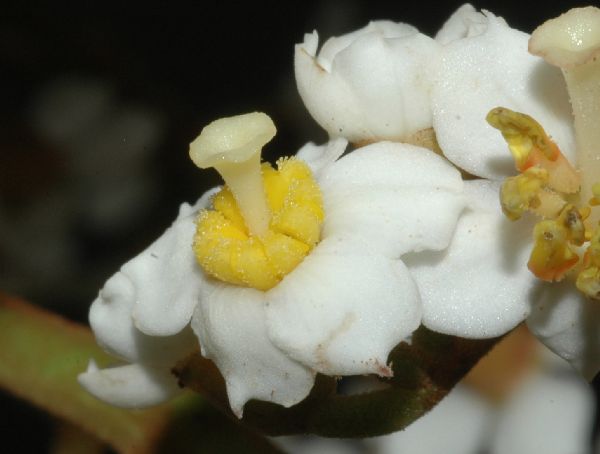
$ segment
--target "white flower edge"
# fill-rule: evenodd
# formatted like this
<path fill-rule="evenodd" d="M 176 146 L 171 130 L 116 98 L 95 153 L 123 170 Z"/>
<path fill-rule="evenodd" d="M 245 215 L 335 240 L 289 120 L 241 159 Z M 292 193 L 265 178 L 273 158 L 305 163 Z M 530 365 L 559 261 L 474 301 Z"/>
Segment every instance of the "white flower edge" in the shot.
<path fill-rule="evenodd" d="M 468 37 L 476 36 L 484 32 L 487 27 L 487 22 L 485 16 L 477 11 L 472 5 L 467 3 L 459 7 L 442 26 L 435 36 L 435 40 L 444 46 L 456 40 Z"/>
<path fill-rule="evenodd" d="M 157 331 L 170 332 L 182 323 L 183 314 L 193 305 L 192 327 L 199 338 L 203 354 L 215 360 L 225 378 L 232 407 L 239 417 L 247 401 L 254 398 L 266 400 L 289 406 L 302 400 L 310 390 L 315 371 L 331 375 L 374 373 L 386 376 L 392 375 L 386 358 L 393 347 L 412 333 L 420 323 L 421 313 L 419 297 L 412 279 L 396 253 L 390 252 L 404 234 L 403 230 L 388 229 L 388 222 L 402 223 L 394 210 L 402 209 L 416 221 L 435 224 L 435 228 L 423 229 L 408 249 L 443 248 L 451 238 L 458 217 L 464 206 L 462 181 L 457 171 L 431 151 L 408 145 L 381 143 L 365 147 L 335 162 L 327 163 L 317 170 L 325 204 L 346 204 L 340 194 L 370 193 L 373 203 L 356 204 L 363 216 L 348 216 L 346 221 L 327 228 L 336 214 L 326 215 L 323 239 L 305 260 L 276 287 L 267 292 L 260 292 L 221 283 L 205 277 L 198 267 L 190 267 L 187 260 L 173 260 L 170 254 L 158 256 L 173 266 L 168 275 L 180 273 L 177 280 L 161 280 L 153 270 L 162 268 L 148 267 L 154 245 L 127 264 L 128 274 L 135 289 L 122 295 L 133 309 L 130 313 L 114 303 L 115 297 L 94 303 L 115 306 L 112 316 L 105 312 L 101 323 L 94 323 L 96 334 L 109 351 L 126 359 L 150 361 L 152 357 L 136 354 L 134 329 L 152 337 Z M 169 240 L 167 244 L 191 246 L 193 231 L 187 226 L 195 216 L 194 208 L 183 205 L 178 219 L 165 235 L 179 237 Z M 138 288 L 148 285 L 143 273 L 147 272 L 164 295 L 175 294 L 174 300 L 165 299 L 159 304 L 153 299 L 130 298 Z M 426 192 L 443 210 L 431 213 L 425 197 L 415 202 L 412 196 L 417 192 Z M 114 324 L 124 328 L 111 342 L 111 317 L 124 317 L 126 321 Z M 194 300 L 180 302 L 180 289 L 171 287 L 182 284 L 193 290 L 184 292 Z M 138 318 L 147 303 L 149 310 L 145 324 L 140 324 Z M 343 152 L 342 146 L 330 144 L 332 156 Z M 381 206 L 391 208 L 393 216 L 381 217 Z M 209 197 L 205 194 L 195 208 L 205 206 Z M 162 317 L 168 309 L 177 312 L 177 317 Z M 102 398 L 103 388 L 93 390 L 93 384 L 87 388 Z M 414 178 L 415 171 L 427 174 L 428 178 Z M 307 337 L 301 326 L 310 328 L 311 336 Z M 181 358 L 174 355 L 171 366 Z M 183 308 L 172 307 L 173 300 Z M 162 236 L 155 244 L 164 242 Z"/>
<path fill-rule="evenodd" d="M 571 121 L 571 110 L 564 82 L 560 70 L 549 65 L 540 58 L 527 53 L 529 35 L 509 27 L 503 19 L 485 10 L 480 16 L 485 22 L 485 29 L 470 36 L 452 41 L 442 48 L 431 95 L 434 128 L 439 145 L 448 159 L 461 168 L 474 175 L 485 178 L 499 180 L 514 173 L 514 164 L 501 135 L 485 121 L 486 115 L 492 108 L 500 106 L 529 114 L 544 126 L 569 160 L 573 163 L 575 139 Z"/>
<path fill-rule="evenodd" d="M 432 125 L 429 95 L 430 87 L 428 64 L 436 58 L 439 46 L 434 40 L 420 33 L 410 25 L 385 21 L 376 21 L 357 31 L 327 41 L 317 56 L 318 36 L 316 32 L 305 35 L 304 42 L 295 47 L 295 73 L 299 93 L 311 115 L 333 138 L 342 136 L 356 143 L 380 140 L 400 140 Z"/>
<path fill-rule="evenodd" d="M 94 361 L 91 361 L 86 371 L 78 376 L 79 383 L 91 394 L 105 402 L 121 408 L 143 408 L 159 404 L 178 394 L 180 390 L 174 377 L 168 369 L 160 367 L 153 367 L 135 363 L 111 368 L 99 369 Z"/>
<path fill-rule="evenodd" d="M 502 214 L 498 200 L 499 185 L 483 179 L 465 182 L 465 193 L 468 199 L 468 207 L 459 219 L 453 239 L 448 248 L 440 252 L 429 252 L 408 255 L 403 258 L 418 285 L 423 304 L 423 324 L 435 331 L 468 338 L 488 338 L 502 335 L 524 320 L 531 311 L 529 300 L 536 283 L 535 277 L 528 271 L 526 264 L 531 245 L 531 230 L 522 225 L 523 221 L 518 225 L 510 222 Z"/>
<path fill-rule="evenodd" d="M 585 298 L 575 287 L 574 283 L 568 281 L 563 283 L 540 284 L 536 290 L 534 302 L 531 313 L 527 320 L 528 327 L 536 337 L 555 353 L 566 360 L 590 382 L 600 370 L 600 306 L 598 302 Z"/>

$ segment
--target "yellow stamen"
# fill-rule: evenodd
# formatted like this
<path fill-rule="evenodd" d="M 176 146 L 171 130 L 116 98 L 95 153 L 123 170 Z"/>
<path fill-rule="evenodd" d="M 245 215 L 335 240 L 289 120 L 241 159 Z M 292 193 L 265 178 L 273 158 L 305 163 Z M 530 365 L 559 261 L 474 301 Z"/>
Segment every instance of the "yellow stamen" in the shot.
<path fill-rule="evenodd" d="M 598 182 L 597 182 L 592 185 L 592 197 L 589 199 L 588 204 L 592 206 L 596 206 L 600 205 L 600 183 Z"/>
<path fill-rule="evenodd" d="M 585 240 L 585 230 L 581 213 L 571 205 L 567 205 L 556 220 L 544 220 L 536 224 L 534 231 L 534 245 L 528 265 L 529 269 L 539 278 L 546 281 L 559 281 L 578 263 L 579 257 L 574 251 L 572 246 L 581 246 Z"/>
<path fill-rule="evenodd" d="M 265 290 L 272 288 L 297 266 L 319 241 L 321 226 L 324 216 L 321 192 L 308 167 L 305 163 L 294 158 L 288 158 L 277 161 L 277 171 L 268 164 L 263 164 L 261 168 L 263 193 L 271 216 L 266 231 L 260 235 L 254 235 L 246 226 L 245 218 L 237 201 L 228 185 L 213 197 L 213 210 L 203 210 L 197 220 L 197 227 L 193 246 L 197 261 L 207 274 L 224 282 Z"/>
<path fill-rule="evenodd" d="M 583 257 L 583 268 L 577 276 L 576 285 L 579 290 L 587 296 L 594 299 L 600 299 L 600 228 L 596 228 L 590 239 L 590 243 Z"/>
<path fill-rule="evenodd" d="M 554 217 L 558 215 L 566 203 L 562 197 L 555 193 L 545 188 L 548 181 L 548 172 L 544 169 L 537 167 L 531 167 L 521 174 L 514 177 L 507 178 L 504 182 L 501 188 L 500 199 L 503 212 L 510 220 L 516 220 L 520 218 L 525 211 L 531 211 L 541 216 L 548 217 Z"/>
<path fill-rule="evenodd" d="M 517 168 L 521 173 L 534 166 L 548 170 L 548 187 L 560 192 L 569 194 L 579 191 L 580 179 L 576 171 L 562 154 L 557 146 L 548 136 L 540 124 L 530 116 L 502 107 L 497 107 L 489 112 L 486 118 L 489 124 L 500 131 L 507 143 L 515 161 Z"/>

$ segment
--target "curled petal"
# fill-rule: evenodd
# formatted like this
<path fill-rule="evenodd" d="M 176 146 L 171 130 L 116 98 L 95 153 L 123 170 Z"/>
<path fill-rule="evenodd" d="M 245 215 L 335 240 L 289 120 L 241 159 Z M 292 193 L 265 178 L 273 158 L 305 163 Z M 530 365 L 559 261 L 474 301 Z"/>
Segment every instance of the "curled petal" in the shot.
<path fill-rule="evenodd" d="M 78 381 L 88 392 L 105 402 L 118 407 L 129 408 L 142 408 L 158 404 L 169 399 L 180 391 L 177 381 L 167 368 L 155 368 L 138 364 L 132 364 L 113 368 L 99 369 L 93 361 L 91 361 L 86 372 L 79 375 Z"/>
<path fill-rule="evenodd" d="M 450 246 L 442 252 L 427 252 L 407 255 L 403 258 L 418 286 L 423 303 L 423 323 L 430 329 L 447 334 L 470 338 L 485 338 L 498 336 L 510 330 L 526 318 L 530 311 L 528 300 L 531 296 L 536 282 L 526 265 L 531 246 L 530 230 L 521 224 L 513 224 L 504 218 L 497 200 L 498 184 L 479 180 L 465 183 L 465 191 L 469 200 L 468 208 L 459 220 Z"/>
<path fill-rule="evenodd" d="M 316 56 L 318 40 L 316 33 L 305 36 L 305 42 L 296 46 L 295 57 L 295 71 L 298 88 L 305 105 L 315 120 L 333 137 L 342 136 L 355 143 L 386 139 L 398 140 L 409 136 L 417 131 L 431 127 L 431 115 L 429 95 L 430 83 L 425 66 L 437 55 L 439 45 L 432 39 L 420 33 L 408 25 L 376 22 L 356 32 L 325 43 L 320 55 Z"/>
<path fill-rule="evenodd" d="M 192 326 L 200 341 L 203 355 L 215 362 L 225 379 L 231 408 L 238 417 L 242 416 L 244 404 L 251 399 L 257 399 L 273 402 L 288 407 L 301 401 L 307 396 L 314 382 L 314 375 L 312 371 L 291 359 L 272 344 L 268 337 L 265 324 L 264 293 L 258 290 L 227 285 L 213 285 L 206 289 L 202 298 L 195 311 L 192 321 Z"/>
<path fill-rule="evenodd" d="M 446 247 L 451 239 L 457 219 L 464 206 L 463 183 L 458 172 L 444 160 L 431 151 L 410 145 L 382 142 L 358 149 L 324 170 L 318 179 L 322 190 L 326 216 L 323 227 L 323 238 L 333 235 L 358 235 L 368 242 L 372 249 L 394 259 L 405 252 L 429 249 L 439 250 Z"/>
<path fill-rule="evenodd" d="M 600 304 L 595 300 L 588 299 L 578 292 L 572 282 L 566 281 L 559 283 L 555 283 L 551 286 L 545 285 L 540 285 L 536 293 L 531 314 L 527 320 L 528 327 L 536 336 L 541 341 L 557 354 L 571 363 L 586 379 L 591 380 L 600 370 Z"/>
<path fill-rule="evenodd" d="M 571 120 L 571 111 L 565 86 L 560 71 L 528 53 L 528 35 L 507 26 L 504 20 L 486 12 L 487 29 L 480 34 L 451 42 L 442 48 L 440 61 L 432 92 L 433 124 L 438 142 L 446 157 L 463 169 L 477 176 L 493 179 L 501 179 L 514 172 L 514 165 L 501 135 L 485 122 L 485 117 L 492 108 L 501 106 L 525 113 L 539 120 L 569 159 L 573 163 L 574 137 Z"/>
<path fill-rule="evenodd" d="M 198 348 L 197 340 L 188 326 L 174 336 L 157 337 L 146 335 L 135 327 L 132 315 L 132 311 L 135 303 L 135 289 L 130 279 L 121 272 L 117 272 L 106 283 L 99 296 L 92 304 L 89 315 L 89 320 L 99 345 L 109 353 L 130 362 L 141 362 L 154 365 L 173 366 L 178 359 Z"/>
<path fill-rule="evenodd" d="M 348 142 L 345 138 L 341 138 L 341 137 L 330 141 L 324 145 L 315 145 L 314 143 L 310 142 L 304 145 L 296 154 L 297 158 L 304 161 L 310 168 L 317 179 L 322 170 L 335 162 L 344 152 L 347 146 Z"/>
<path fill-rule="evenodd" d="M 444 24 L 435 36 L 435 40 L 441 44 L 446 45 L 459 39 L 478 35 L 484 32 L 487 27 L 487 21 L 485 17 L 482 13 L 477 12 L 475 8 L 469 4 L 464 4 L 456 10 Z"/>
<path fill-rule="evenodd" d="M 373 373 L 388 377 L 392 372 L 387 363 L 387 356 L 392 348 L 412 333 L 420 323 L 420 306 L 417 290 L 402 262 L 375 253 L 358 238 L 329 237 L 321 242 L 305 260 L 277 286 L 266 293 L 268 334 L 274 343 L 293 358 L 320 372 L 329 375 L 345 375 Z"/>
<path fill-rule="evenodd" d="M 168 336 L 178 333 L 188 324 L 197 301 L 199 292 L 205 278 L 198 266 L 191 246 L 195 230 L 195 212 L 191 210 L 189 205 L 185 204 L 180 208 L 180 216 L 165 232 L 161 237 L 140 254 L 122 266 L 121 272 L 132 283 L 132 289 L 127 296 L 135 302 L 133 309 L 134 322 L 137 328 L 146 334 L 153 336 Z M 209 202 L 210 191 L 202 197 L 196 206 L 205 207 Z"/>

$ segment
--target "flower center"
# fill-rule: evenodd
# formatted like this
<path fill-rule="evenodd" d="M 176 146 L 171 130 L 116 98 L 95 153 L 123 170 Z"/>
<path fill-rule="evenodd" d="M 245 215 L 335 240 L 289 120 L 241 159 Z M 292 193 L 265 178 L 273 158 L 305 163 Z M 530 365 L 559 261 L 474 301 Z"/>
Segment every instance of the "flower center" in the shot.
<path fill-rule="evenodd" d="M 279 159 L 276 170 L 268 164 L 260 164 L 260 151 L 263 145 L 273 137 L 276 129 L 269 117 L 264 114 L 254 113 L 218 120 L 208 125 L 190 146 L 190 155 L 196 164 L 215 167 L 222 174 L 226 185 L 213 197 L 213 210 L 203 210 L 198 217 L 193 247 L 197 261 L 206 273 L 224 282 L 265 290 L 272 288 L 297 266 L 319 241 L 324 212 L 321 193 L 311 171 L 305 163 L 294 158 Z"/>
<path fill-rule="evenodd" d="M 500 107 L 488 112 L 487 121 L 501 131 L 513 155 L 519 175 L 506 179 L 502 185 L 500 197 L 503 211 L 510 220 L 518 220 L 524 212 L 529 211 L 544 218 L 534 226 L 534 245 L 528 265 L 533 274 L 545 281 L 560 281 L 572 270 L 577 274 L 576 285 L 579 290 L 591 298 L 600 299 L 600 227 L 589 221 L 592 207 L 600 204 L 600 184 L 594 184 L 587 191 L 594 195 L 588 200 L 582 200 L 580 192 L 580 176 L 562 154 L 557 146 L 534 119 L 524 114 Z M 581 261 L 579 251 L 583 245 L 586 249 Z"/>

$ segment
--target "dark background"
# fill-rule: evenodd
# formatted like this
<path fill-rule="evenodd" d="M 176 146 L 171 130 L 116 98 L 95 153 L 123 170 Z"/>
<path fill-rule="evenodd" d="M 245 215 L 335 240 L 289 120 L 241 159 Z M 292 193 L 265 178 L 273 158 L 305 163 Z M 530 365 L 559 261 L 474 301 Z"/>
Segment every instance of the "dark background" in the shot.
<path fill-rule="evenodd" d="M 319 1 L 263 3 L 257 2 L 132 3 L 127 5 L 47 3 L 40 5 L 4 5 L 0 18 L 0 144 L 0 290 L 24 297 L 78 321 L 85 321 L 88 307 L 105 280 L 125 261 L 156 238 L 172 222 L 181 201 L 194 201 L 205 189 L 217 183 L 216 175 L 197 171 L 187 156 L 188 144 L 208 122 L 220 117 L 259 110 L 272 115 L 279 133 L 267 149 L 267 158 L 292 154 L 307 141 L 323 142 L 327 137 L 307 114 L 295 89 L 293 73 L 294 44 L 303 41 L 303 34 L 317 28 L 321 41 L 363 26 L 371 19 L 388 19 L 409 23 L 432 35 L 462 2 L 403 1 Z M 51 425 L 46 416 L 1 394 L 0 434 L 18 444 L 21 452 L 36 452 L 48 445 Z M 584 2 L 547 2 L 542 8 L 523 1 L 482 1 L 474 5 L 504 17 L 512 27 L 530 32 L 543 21 Z M 78 129 L 63 131 L 82 122 L 90 98 L 104 105 Z M 143 119 L 141 128 L 135 120 L 124 121 L 132 111 Z M 149 131 L 143 139 L 129 141 L 120 139 Z M 87 95 L 78 98 L 68 91 L 74 87 Z M 72 118 L 65 116 L 65 102 Z"/>

